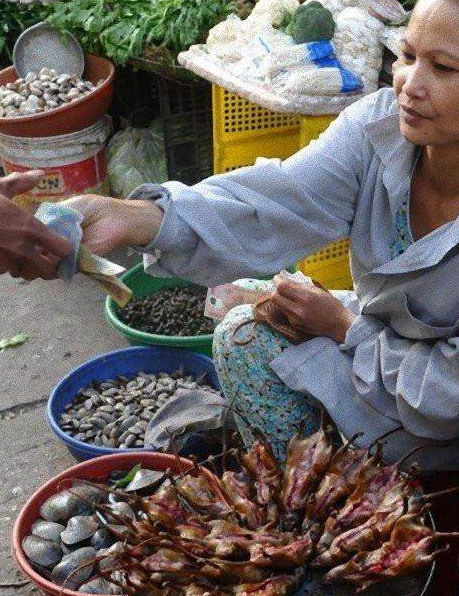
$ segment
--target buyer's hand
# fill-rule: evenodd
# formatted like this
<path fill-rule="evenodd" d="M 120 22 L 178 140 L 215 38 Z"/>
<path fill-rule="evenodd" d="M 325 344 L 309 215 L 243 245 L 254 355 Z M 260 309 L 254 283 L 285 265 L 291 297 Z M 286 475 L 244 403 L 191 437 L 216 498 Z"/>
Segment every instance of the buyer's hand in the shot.
<path fill-rule="evenodd" d="M 25 173 L 18 173 L 0 178 L 0 274 L 8 272 L 14 277 L 20 277 L 30 281 L 37 278 L 52 279 L 57 277 L 57 267 L 60 260 L 66 257 L 70 253 L 71 247 L 67 240 L 55 234 L 32 215 L 23 211 L 10 200 L 17 195 L 31 190 L 39 181 L 43 175 L 43 171 L 30 171 Z"/>
<path fill-rule="evenodd" d="M 277 289 L 271 300 L 287 317 L 292 327 L 311 335 L 328 337 L 340 343 L 344 341 L 347 331 L 356 317 L 354 313 L 342 305 L 343 304 L 330 293 L 311 284 L 307 285 L 284 279 L 279 275 L 274 278 Z"/>
<path fill-rule="evenodd" d="M 83 232 L 82 242 L 89 251 L 101 256 L 105 256 L 117 248 L 132 245 L 147 246 L 157 234 L 163 218 L 163 211 L 152 201 L 130 200 L 123 200 L 97 195 L 89 194 L 75 197 L 63 202 L 64 205 L 79 212 L 85 218 L 82 224 Z"/>

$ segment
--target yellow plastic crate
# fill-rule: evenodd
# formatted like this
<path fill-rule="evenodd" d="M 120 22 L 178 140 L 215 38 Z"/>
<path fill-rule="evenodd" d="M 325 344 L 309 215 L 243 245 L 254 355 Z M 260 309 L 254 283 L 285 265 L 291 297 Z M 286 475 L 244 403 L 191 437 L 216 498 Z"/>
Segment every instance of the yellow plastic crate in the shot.
<path fill-rule="evenodd" d="M 258 157 L 286 159 L 320 135 L 336 116 L 300 116 L 292 114 L 272 112 L 214 84 L 212 89 L 213 105 L 214 173 L 227 172 L 243 166 L 252 165 Z M 334 243 L 297 263 L 296 268 L 318 281 L 330 289 L 347 289 L 352 287 L 352 279 L 350 274 L 348 255 L 349 241 L 345 239 Z"/>
<path fill-rule="evenodd" d="M 345 238 L 329 245 L 323 249 L 303 259 L 296 264 L 296 269 L 302 272 L 320 283 L 325 287 L 329 289 L 352 289 L 353 283 L 350 271 L 349 262 L 349 239 Z"/>
<path fill-rule="evenodd" d="M 325 115 L 323 116 L 301 116 L 300 123 L 300 146 L 301 148 L 306 146 L 313 140 L 318 138 L 322 132 L 326 130 L 330 124 L 337 116 Z"/>
<path fill-rule="evenodd" d="M 273 112 L 244 99 L 216 85 L 213 85 L 213 126 L 214 148 L 214 173 L 221 173 L 226 172 L 243 166 L 252 165 L 259 156 L 270 158 L 275 157 L 284 159 L 296 152 L 300 146 L 300 117 L 297 115 Z"/>

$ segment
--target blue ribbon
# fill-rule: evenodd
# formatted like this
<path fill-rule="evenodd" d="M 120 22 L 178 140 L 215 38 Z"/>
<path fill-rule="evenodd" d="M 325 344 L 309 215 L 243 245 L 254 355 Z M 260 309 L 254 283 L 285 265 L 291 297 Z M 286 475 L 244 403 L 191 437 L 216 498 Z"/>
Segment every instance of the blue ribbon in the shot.
<path fill-rule="evenodd" d="M 343 67 L 337 58 L 332 45 L 329 41 L 317 41 L 305 44 L 308 57 L 311 62 L 319 68 L 336 68 L 340 70 L 342 82 L 341 91 L 343 93 L 349 93 L 358 91 L 362 89 L 363 85 L 362 81 L 349 70 Z"/>

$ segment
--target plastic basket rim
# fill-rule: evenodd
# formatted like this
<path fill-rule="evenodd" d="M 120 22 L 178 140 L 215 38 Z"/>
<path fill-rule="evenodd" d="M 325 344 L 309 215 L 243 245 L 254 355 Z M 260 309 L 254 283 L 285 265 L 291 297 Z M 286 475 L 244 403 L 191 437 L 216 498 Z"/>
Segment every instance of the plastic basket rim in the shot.
<path fill-rule="evenodd" d="M 128 346 L 100 354 L 91 358 L 76 366 L 63 377 L 52 390 L 47 401 L 46 412 L 47 421 L 49 426 L 54 433 L 68 448 L 96 456 L 120 453 L 129 453 L 137 451 L 144 452 L 154 450 L 147 447 L 129 448 L 114 448 L 106 446 L 99 446 L 81 441 L 71 436 L 61 429 L 53 410 L 55 401 L 58 395 L 66 386 L 69 382 L 77 377 L 90 365 L 96 364 L 103 361 L 112 360 L 116 361 L 121 354 L 132 353 L 138 353 L 150 350 L 154 351 L 163 349 L 178 350 L 180 349 L 174 346 L 154 345 L 143 345 L 139 346 Z M 208 355 L 187 350 L 191 354 L 205 361 L 213 366 L 213 361 Z"/>
<path fill-rule="evenodd" d="M 213 339 L 213 333 L 196 336 L 165 335 L 149 333 L 137 330 L 124 323 L 119 317 L 117 313 L 117 306 L 114 300 L 107 296 L 105 303 L 105 312 L 107 319 L 112 326 L 119 331 L 126 337 L 140 341 L 146 341 L 147 343 L 164 342 L 162 345 L 166 345 L 173 347 L 180 343 L 183 348 L 197 346 L 204 344 L 212 343 Z M 120 279 L 126 283 L 129 288 L 129 280 L 145 270 L 143 268 L 143 263 L 139 263 L 121 275 Z M 175 279 L 179 280 L 181 278 L 157 278 L 160 279 Z M 186 280 L 180 280 L 189 284 Z"/>

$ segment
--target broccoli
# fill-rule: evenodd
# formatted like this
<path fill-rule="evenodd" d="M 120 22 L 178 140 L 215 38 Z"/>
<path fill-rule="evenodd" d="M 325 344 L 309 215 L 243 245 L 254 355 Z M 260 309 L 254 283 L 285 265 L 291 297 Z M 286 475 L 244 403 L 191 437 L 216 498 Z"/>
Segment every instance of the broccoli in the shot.
<path fill-rule="evenodd" d="M 335 24 L 332 13 L 316 0 L 315 0 L 299 6 L 295 12 L 286 32 L 293 37 L 296 43 L 301 44 L 316 41 L 326 40 L 328 41 L 332 39 L 335 31 Z"/>

